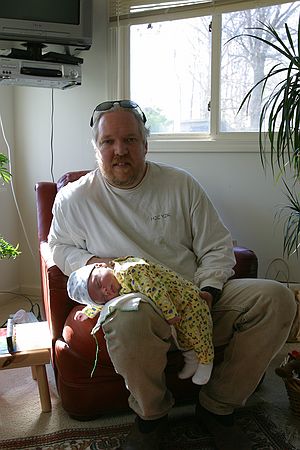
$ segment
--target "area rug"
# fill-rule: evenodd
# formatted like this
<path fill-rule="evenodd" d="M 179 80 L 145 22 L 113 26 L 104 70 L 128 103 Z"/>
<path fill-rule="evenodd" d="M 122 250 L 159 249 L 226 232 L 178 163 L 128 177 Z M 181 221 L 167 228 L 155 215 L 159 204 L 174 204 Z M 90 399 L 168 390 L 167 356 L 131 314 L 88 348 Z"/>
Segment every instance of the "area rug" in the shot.
<path fill-rule="evenodd" d="M 0 449 L 7 450 L 51 450 L 115 450 L 123 443 L 131 424 L 104 427 L 92 428 L 84 428 L 66 429 L 61 431 L 40 436 L 27 437 L 22 439 L 0 441 Z M 264 410 L 260 408 L 251 407 L 242 409 L 237 412 L 237 422 L 242 427 L 253 443 L 253 450 L 298 450 L 294 446 L 287 442 L 283 431 L 278 429 L 276 426 L 266 414 Z M 195 422 L 193 416 L 185 416 L 171 419 L 161 446 L 161 450 L 215 450 L 211 436 L 200 426 Z"/>

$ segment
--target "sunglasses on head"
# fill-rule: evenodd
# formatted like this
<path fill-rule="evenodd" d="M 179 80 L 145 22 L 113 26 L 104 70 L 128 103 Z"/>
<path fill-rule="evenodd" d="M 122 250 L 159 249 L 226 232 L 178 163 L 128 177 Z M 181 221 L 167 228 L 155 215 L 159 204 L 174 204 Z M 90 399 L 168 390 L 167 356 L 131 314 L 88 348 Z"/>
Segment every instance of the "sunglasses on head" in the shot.
<path fill-rule="evenodd" d="M 108 111 L 114 107 L 114 105 L 118 104 L 121 108 L 130 109 L 136 109 L 140 115 L 142 119 L 144 124 L 146 123 L 146 117 L 144 113 L 138 105 L 138 104 L 130 100 L 116 100 L 112 101 L 107 101 L 103 102 L 96 106 L 96 107 L 93 112 L 90 122 L 90 126 L 93 127 L 94 125 L 95 119 L 95 115 L 97 112 L 101 112 Z"/>

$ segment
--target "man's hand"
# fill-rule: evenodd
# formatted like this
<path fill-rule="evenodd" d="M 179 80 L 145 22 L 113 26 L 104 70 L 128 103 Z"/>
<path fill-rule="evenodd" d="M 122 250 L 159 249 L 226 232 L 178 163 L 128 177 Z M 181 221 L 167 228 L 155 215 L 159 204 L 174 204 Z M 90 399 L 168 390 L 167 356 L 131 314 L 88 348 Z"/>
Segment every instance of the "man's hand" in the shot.
<path fill-rule="evenodd" d="M 212 294 L 211 294 L 208 292 L 204 291 L 200 291 L 200 297 L 204 300 L 205 300 L 208 306 L 210 311 L 212 310 L 213 298 Z"/>
<path fill-rule="evenodd" d="M 111 267 L 111 258 L 102 258 L 93 256 L 93 257 L 88 260 L 86 264 L 87 265 L 98 263 L 101 264 L 105 264 L 106 267 Z"/>

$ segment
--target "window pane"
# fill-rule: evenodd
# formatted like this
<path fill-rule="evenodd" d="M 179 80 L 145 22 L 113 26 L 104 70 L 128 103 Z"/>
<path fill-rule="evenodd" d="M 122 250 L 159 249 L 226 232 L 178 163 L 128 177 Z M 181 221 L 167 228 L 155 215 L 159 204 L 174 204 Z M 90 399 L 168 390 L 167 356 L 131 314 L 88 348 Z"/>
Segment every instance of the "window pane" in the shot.
<path fill-rule="evenodd" d="M 210 133 L 208 105 L 210 100 L 210 57 L 211 59 L 209 24 L 212 18 L 202 17 L 196 18 L 156 23 L 145 25 L 131 25 L 130 30 L 130 90 L 131 98 L 139 104 L 145 112 L 152 133 Z"/>
<path fill-rule="evenodd" d="M 258 32 L 261 37 L 270 40 L 269 35 L 248 28 L 261 26 L 260 22 L 272 25 L 282 38 L 285 33 L 284 23 L 287 22 L 291 30 L 296 31 L 299 11 L 299 1 L 287 4 L 225 14 L 222 17 L 222 49 L 221 72 L 221 131 L 259 131 L 259 119 L 261 104 L 261 92 L 259 88 L 254 91 L 249 105 L 238 114 L 237 112 L 243 98 L 252 86 L 265 76 L 273 66 L 283 60 L 283 55 L 280 59 L 277 52 L 267 45 L 255 39 L 246 37 L 240 37 L 228 42 L 229 39 L 240 34 L 247 33 L 253 34 Z M 266 95 L 276 86 L 280 79 L 275 77 L 269 86 Z M 296 43 L 296 33 L 294 39 Z"/>

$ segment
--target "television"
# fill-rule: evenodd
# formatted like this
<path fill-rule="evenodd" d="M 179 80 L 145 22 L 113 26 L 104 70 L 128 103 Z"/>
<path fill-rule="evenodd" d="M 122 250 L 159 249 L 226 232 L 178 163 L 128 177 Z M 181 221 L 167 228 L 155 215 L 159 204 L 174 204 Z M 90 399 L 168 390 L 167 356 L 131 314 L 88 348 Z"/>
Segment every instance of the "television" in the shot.
<path fill-rule="evenodd" d="M 81 49 L 86 50 L 90 48 L 92 41 L 92 0 L 0 0 L 0 40 L 9 41 L 14 41 L 31 45 L 36 45 L 57 44 L 65 46 L 75 46 Z"/>

